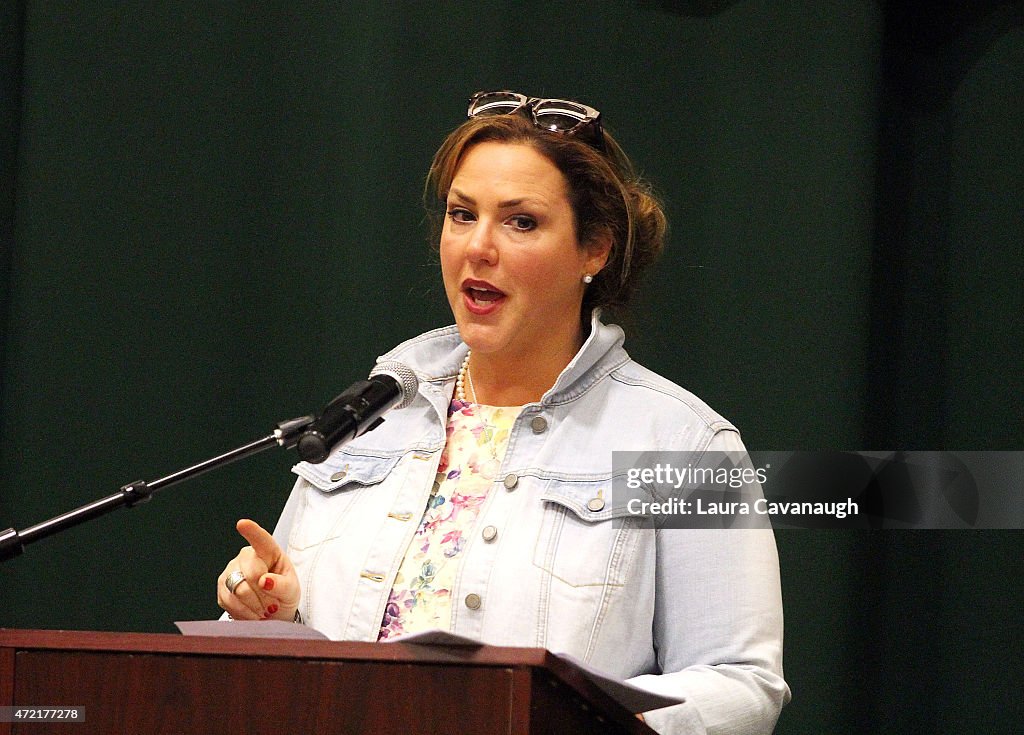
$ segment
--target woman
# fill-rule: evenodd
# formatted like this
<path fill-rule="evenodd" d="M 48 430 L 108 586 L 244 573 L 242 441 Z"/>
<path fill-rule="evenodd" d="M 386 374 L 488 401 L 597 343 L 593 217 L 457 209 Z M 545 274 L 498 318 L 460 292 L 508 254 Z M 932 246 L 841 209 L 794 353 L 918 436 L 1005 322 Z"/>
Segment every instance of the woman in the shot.
<path fill-rule="evenodd" d="M 619 518 L 609 502 L 613 450 L 742 451 L 737 431 L 696 397 L 628 359 L 621 329 L 601 323 L 600 308 L 622 306 L 635 288 L 638 275 L 662 248 L 665 217 L 591 107 L 497 91 L 473 96 L 467 121 L 450 135 L 435 155 L 427 185 L 446 209 L 439 240 L 442 275 L 456 325 L 406 341 L 382 358 L 409 364 L 421 380 L 415 403 L 389 415 L 382 426 L 337 450 L 322 465 L 298 464 L 298 479 L 273 537 L 250 520 L 237 525 L 251 545 L 228 564 L 218 583 L 218 602 L 234 619 L 301 619 L 335 639 L 375 640 L 417 630 L 440 628 L 497 645 L 536 646 L 566 652 L 650 690 L 686 697 L 686 704 L 646 713 L 647 723 L 661 732 L 769 733 L 789 692 L 781 674 L 781 607 L 777 556 L 771 531 L 657 530 L 642 520 Z"/>

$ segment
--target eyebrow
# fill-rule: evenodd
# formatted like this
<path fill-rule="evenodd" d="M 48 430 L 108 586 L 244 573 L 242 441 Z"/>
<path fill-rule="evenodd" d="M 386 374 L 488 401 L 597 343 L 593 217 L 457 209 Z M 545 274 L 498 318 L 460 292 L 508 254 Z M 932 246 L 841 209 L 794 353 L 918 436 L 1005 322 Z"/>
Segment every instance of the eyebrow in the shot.
<path fill-rule="evenodd" d="M 450 193 L 467 203 L 475 206 L 477 204 L 476 200 L 454 187 L 450 189 Z M 504 201 L 498 203 L 498 208 L 501 209 L 519 206 L 525 201 L 527 201 L 527 198 L 517 198 Z"/>

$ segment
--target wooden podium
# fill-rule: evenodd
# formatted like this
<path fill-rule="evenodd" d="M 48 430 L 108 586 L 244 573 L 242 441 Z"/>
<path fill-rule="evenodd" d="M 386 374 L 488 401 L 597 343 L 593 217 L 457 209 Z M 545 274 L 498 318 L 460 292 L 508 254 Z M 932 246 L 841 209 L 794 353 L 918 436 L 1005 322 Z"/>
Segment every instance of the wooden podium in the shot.
<path fill-rule="evenodd" d="M 85 707 L 85 722 L 45 723 L 1 722 L 0 735 L 19 733 L 115 734 L 120 733 L 202 733 L 260 735 L 359 733 L 417 735 L 424 733 L 472 735 L 546 733 L 653 733 L 594 684 L 577 667 L 541 649 L 492 647 L 457 648 L 395 643 L 382 644 L 326 641 L 202 637 L 177 635 L 0 629 L 0 706 Z"/>

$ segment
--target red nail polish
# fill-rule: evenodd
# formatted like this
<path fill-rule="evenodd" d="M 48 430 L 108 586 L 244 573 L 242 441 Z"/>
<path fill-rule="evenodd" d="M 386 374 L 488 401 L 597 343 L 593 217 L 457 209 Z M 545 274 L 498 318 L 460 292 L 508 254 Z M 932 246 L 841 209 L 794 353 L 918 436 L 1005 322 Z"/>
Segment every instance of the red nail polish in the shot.
<path fill-rule="evenodd" d="M 270 616 L 271 615 L 275 614 L 278 610 L 279 609 L 277 604 L 272 604 L 268 607 L 267 612 Z"/>
<path fill-rule="evenodd" d="M 275 584 L 272 578 L 267 577 L 264 581 L 263 588 L 268 591 L 273 589 Z"/>

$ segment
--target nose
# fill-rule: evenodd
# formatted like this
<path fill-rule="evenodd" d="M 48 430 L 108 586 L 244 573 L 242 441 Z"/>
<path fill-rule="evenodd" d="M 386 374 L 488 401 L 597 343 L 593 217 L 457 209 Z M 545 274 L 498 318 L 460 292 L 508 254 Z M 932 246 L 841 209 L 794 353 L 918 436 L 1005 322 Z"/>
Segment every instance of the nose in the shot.
<path fill-rule="evenodd" d="M 493 266 L 497 260 L 497 248 L 493 230 L 488 221 L 481 218 L 474 227 L 467 244 L 466 255 L 471 262 L 481 262 Z"/>

